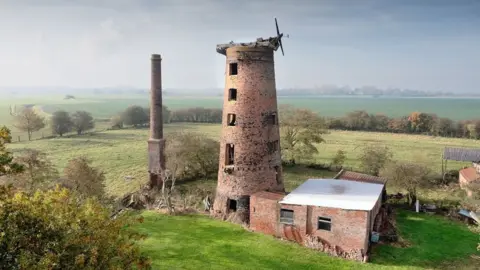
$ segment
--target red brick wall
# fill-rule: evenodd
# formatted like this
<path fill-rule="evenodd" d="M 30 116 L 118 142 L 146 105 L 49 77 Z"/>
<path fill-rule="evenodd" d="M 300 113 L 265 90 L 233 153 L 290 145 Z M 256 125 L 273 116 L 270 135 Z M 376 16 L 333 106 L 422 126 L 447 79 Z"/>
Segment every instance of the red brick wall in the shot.
<path fill-rule="evenodd" d="M 220 143 L 218 183 L 213 209 L 215 214 L 224 214 L 226 211 L 228 198 L 236 200 L 241 197 L 251 195 L 259 191 L 284 191 L 281 167 L 281 155 L 280 150 L 270 153 L 267 146 L 267 142 L 279 141 L 280 137 L 278 124 L 271 125 L 267 123 L 268 115 L 276 112 L 278 121 L 277 102 L 273 50 L 269 48 L 253 48 L 240 46 L 227 49 L 226 54 L 225 86 L 224 93 L 222 131 Z M 230 173 L 225 172 L 226 143 L 234 143 L 234 171 Z M 238 63 L 238 75 L 229 76 L 229 63 Z M 230 88 L 237 88 L 237 101 L 228 101 L 228 93 Z M 236 126 L 227 126 L 227 117 L 229 113 L 236 114 Z M 279 178 L 277 182 L 275 166 L 279 167 Z"/>
<path fill-rule="evenodd" d="M 250 197 L 250 229 L 257 232 L 263 232 L 261 233 L 277 236 L 277 231 L 279 216 L 279 206 L 278 201 L 261 197 L 260 198 L 254 195 Z"/>

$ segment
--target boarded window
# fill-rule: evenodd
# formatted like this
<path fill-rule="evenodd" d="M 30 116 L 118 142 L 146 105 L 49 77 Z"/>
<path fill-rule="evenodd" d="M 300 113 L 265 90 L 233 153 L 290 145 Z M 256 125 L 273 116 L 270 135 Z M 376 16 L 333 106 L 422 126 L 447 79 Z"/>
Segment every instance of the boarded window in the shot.
<path fill-rule="evenodd" d="M 319 217 L 318 220 L 318 224 L 317 228 L 318 230 L 322 230 L 331 231 L 331 218 L 321 217 Z"/>
<path fill-rule="evenodd" d="M 277 117 L 276 113 L 273 113 L 267 116 L 267 124 L 272 125 L 276 125 L 277 123 Z"/>
<path fill-rule="evenodd" d="M 234 213 L 237 209 L 237 201 L 235 200 L 229 199 L 228 202 L 228 207 L 230 211 L 234 211 Z"/>
<path fill-rule="evenodd" d="M 229 68 L 229 75 L 237 75 L 238 73 L 238 64 L 236 63 L 230 63 Z"/>
<path fill-rule="evenodd" d="M 235 126 L 236 124 L 236 114 L 227 114 L 227 125 L 230 126 Z"/>
<path fill-rule="evenodd" d="M 226 165 L 234 165 L 234 144 L 227 144 L 226 147 Z"/>
<path fill-rule="evenodd" d="M 274 153 L 279 150 L 279 141 L 277 140 L 271 142 L 267 142 L 267 147 L 269 155 L 270 154 Z"/>
<path fill-rule="evenodd" d="M 294 211 L 289 209 L 281 209 L 280 212 L 280 223 L 287 224 L 294 224 Z"/>
<path fill-rule="evenodd" d="M 236 101 L 237 99 L 237 89 L 233 88 L 231 88 L 229 89 L 228 100 L 231 101 Z"/>

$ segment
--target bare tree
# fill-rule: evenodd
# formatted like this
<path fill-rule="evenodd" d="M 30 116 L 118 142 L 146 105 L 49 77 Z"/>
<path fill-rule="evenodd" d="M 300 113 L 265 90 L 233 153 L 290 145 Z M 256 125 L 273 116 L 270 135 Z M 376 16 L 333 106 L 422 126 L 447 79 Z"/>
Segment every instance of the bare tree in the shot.
<path fill-rule="evenodd" d="M 425 166 L 419 163 L 399 161 L 389 162 L 381 172 L 382 176 L 388 179 L 388 183 L 407 190 L 408 194 L 408 200 L 411 205 L 416 202 L 417 196 L 417 192 L 418 188 L 431 186 L 428 178 L 431 171 Z"/>
<path fill-rule="evenodd" d="M 41 129 L 45 127 L 45 119 L 39 115 L 34 111 L 33 107 L 24 107 L 18 114 L 12 111 L 10 112 L 14 119 L 14 127 L 24 132 L 27 132 L 29 142 L 31 139 L 32 133 Z"/>
<path fill-rule="evenodd" d="M 79 193 L 83 198 L 92 197 L 96 197 L 100 199 L 105 199 L 105 177 L 104 172 L 96 168 L 91 165 L 91 161 L 85 157 L 78 157 L 70 160 L 64 170 L 64 174 L 65 178 L 60 180 L 62 185 L 74 191 Z"/>
<path fill-rule="evenodd" d="M 174 206 L 172 202 L 172 197 L 174 193 L 176 180 L 176 169 L 172 169 L 174 170 L 165 170 L 162 174 L 162 183 L 161 194 L 162 198 L 161 203 L 167 210 L 169 214 L 171 214 L 175 212 Z"/>

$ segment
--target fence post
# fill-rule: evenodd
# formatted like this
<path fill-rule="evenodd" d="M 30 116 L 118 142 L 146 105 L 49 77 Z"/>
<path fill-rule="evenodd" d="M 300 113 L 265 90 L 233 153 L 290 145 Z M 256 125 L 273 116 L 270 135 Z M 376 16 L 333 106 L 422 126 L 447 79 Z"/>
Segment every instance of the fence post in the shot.
<path fill-rule="evenodd" d="M 20 142 L 20 136 L 16 136 L 18 137 L 18 142 Z"/>

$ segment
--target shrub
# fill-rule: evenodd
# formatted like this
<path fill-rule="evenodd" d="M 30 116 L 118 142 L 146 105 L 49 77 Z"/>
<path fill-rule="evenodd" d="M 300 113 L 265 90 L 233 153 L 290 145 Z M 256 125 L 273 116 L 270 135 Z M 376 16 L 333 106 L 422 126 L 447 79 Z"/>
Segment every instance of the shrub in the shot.
<path fill-rule="evenodd" d="M 90 199 L 81 204 L 68 190 L 57 188 L 45 192 L 39 191 L 33 196 L 29 196 L 24 193 L 14 193 L 11 189 L 0 185 L 0 269 L 144 269 L 148 269 L 150 265 L 149 259 L 141 254 L 136 243 L 142 236 L 131 231 L 128 227 L 135 221 L 134 216 L 125 214 L 111 220 L 109 210 L 103 207 L 98 201 Z"/>

